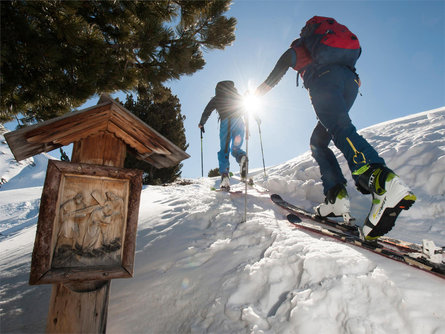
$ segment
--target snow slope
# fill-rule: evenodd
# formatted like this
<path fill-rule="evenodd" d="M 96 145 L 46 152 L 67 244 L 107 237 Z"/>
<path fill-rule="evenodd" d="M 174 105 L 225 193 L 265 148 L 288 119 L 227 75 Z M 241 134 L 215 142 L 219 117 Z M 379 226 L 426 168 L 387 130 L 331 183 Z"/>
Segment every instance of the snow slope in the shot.
<path fill-rule="evenodd" d="M 272 204 L 268 195 L 249 190 L 247 222 L 243 223 L 244 196 L 210 191 L 211 187 L 219 184 L 217 179 L 202 178 L 190 181 L 190 185 L 149 186 L 144 188 L 141 197 L 134 278 L 112 281 L 107 329 L 108 333 L 436 333 L 445 333 L 445 280 L 360 249 L 296 229 L 286 222 L 284 212 Z M 445 107 L 363 129 L 361 133 L 377 148 L 389 165 L 411 186 L 418 197 L 416 204 L 407 212 L 402 213 L 396 226 L 389 235 L 420 243 L 423 238 L 434 240 L 438 245 L 445 246 Z M 0 159 L 0 176 L 8 174 L 8 183 L 0 189 L 0 309 L 2 333 L 35 333 L 44 331 L 51 286 L 27 286 L 43 176 L 39 167 L 47 157 L 43 155 L 35 157 L 36 167 L 11 170 L 10 153 L 3 145 Z M 268 179 L 264 178 L 261 170 L 251 172 L 257 182 L 297 204 L 309 209 L 323 199 L 318 168 L 307 153 L 280 165 L 268 168 Z M 359 218 L 366 217 L 370 198 L 358 193 L 349 181 L 353 215 Z M 340 158 L 345 176 L 351 181 L 344 159 Z M 34 179 L 27 188 L 19 175 Z"/>

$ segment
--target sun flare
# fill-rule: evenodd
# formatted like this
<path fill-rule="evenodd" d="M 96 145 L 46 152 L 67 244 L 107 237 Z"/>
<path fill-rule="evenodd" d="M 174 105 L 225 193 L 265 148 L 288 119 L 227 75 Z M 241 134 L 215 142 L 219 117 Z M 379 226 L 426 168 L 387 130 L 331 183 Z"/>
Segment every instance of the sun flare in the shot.
<path fill-rule="evenodd" d="M 247 93 L 243 98 L 243 103 L 244 107 L 248 113 L 257 113 L 261 106 L 261 103 L 260 98 L 256 95 L 251 93 Z"/>

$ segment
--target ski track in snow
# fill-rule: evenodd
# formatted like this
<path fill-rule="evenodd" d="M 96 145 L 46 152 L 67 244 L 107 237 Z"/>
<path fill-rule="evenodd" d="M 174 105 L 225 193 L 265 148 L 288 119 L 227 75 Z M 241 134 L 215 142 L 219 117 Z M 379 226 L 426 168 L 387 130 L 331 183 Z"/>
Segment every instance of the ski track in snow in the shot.
<path fill-rule="evenodd" d="M 209 190 L 220 182 L 216 179 L 193 179 L 191 185 L 147 186 L 142 190 L 139 216 L 134 278 L 112 280 L 107 329 L 107 333 L 420 333 L 445 333 L 445 280 L 358 248 L 297 229 L 287 222 L 284 212 L 271 202 L 268 195 L 249 190 L 247 221 L 243 223 L 244 197 Z M 8 177 L 8 183 L 0 189 L 0 310 L 2 333 L 44 333 L 51 285 L 29 286 L 27 282 L 47 155 L 33 157 L 34 166 L 24 165 L 18 168 L 12 163 L 12 156 L 3 145 L 0 157 L 0 172 Z M 420 243 L 423 238 L 433 239 L 438 245 L 445 246 L 445 107 L 366 128 L 361 132 L 383 156 L 389 165 L 412 187 L 419 200 L 407 213 L 402 213 L 395 227 L 388 235 Z M 319 172 L 310 155 L 306 153 L 280 165 L 268 168 L 268 179 L 262 177 L 262 170 L 251 171 L 256 182 L 278 193 L 291 202 L 309 209 L 323 199 Z M 355 190 L 344 160 L 336 150 L 348 180 L 353 214 L 360 220 L 366 216 L 369 205 L 369 197 L 362 196 Z"/>

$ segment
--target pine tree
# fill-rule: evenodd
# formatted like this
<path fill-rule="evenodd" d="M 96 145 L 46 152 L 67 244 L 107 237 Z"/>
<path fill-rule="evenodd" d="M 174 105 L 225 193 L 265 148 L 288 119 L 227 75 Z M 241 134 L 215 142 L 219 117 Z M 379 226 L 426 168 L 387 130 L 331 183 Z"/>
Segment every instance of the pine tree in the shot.
<path fill-rule="evenodd" d="M 185 151 L 188 146 L 186 140 L 184 124 L 185 117 L 181 113 L 181 106 L 178 98 L 171 93 L 170 89 L 164 88 L 162 92 L 163 100 L 155 102 L 148 93 L 144 93 L 140 92 L 139 98 L 136 102 L 132 95 L 128 95 L 124 106 L 130 111 L 151 127 L 169 140 L 181 149 Z M 136 168 L 144 171 L 143 184 L 160 184 L 172 182 L 181 176 L 181 171 L 182 165 L 181 163 L 173 167 L 157 169 L 153 166 L 145 162 L 138 160 L 131 153 L 126 155 L 125 168 Z"/>
<path fill-rule="evenodd" d="M 220 176 L 219 168 L 217 167 L 218 168 L 211 169 L 208 173 L 208 177 L 213 177 Z"/>
<path fill-rule="evenodd" d="M 205 66 L 202 49 L 222 49 L 234 41 L 235 19 L 223 16 L 230 6 L 231 0 L 200 0 L 126 1 L 122 0 L 106 1 L 38 1 L 15 0 L 1 2 L 1 76 L 0 121 L 4 122 L 19 114 L 25 115 L 24 122 L 31 122 L 49 119 L 69 111 L 80 105 L 95 94 L 125 91 L 149 92 L 152 98 L 159 96 L 166 81 L 192 74 Z"/>

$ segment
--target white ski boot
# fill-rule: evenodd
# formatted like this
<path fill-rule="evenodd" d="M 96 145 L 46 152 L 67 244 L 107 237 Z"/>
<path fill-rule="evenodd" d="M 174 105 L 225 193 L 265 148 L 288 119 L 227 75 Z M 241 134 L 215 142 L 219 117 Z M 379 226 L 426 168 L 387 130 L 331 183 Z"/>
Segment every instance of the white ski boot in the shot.
<path fill-rule="evenodd" d="M 329 190 L 326 195 L 325 201 L 316 207 L 314 209 L 317 215 L 321 217 L 342 217 L 345 224 L 351 225 L 353 220 L 350 214 L 350 203 L 347 191 L 343 184 L 338 184 Z"/>
<path fill-rule="evenodd" d="M 221 176 L 221 178 L 220 189 L 224 191 L 230 191 L 230 182 L 229 175 L 227 173 L 223 173 Z"/>
<path fill-rule="evenodd" d="M 408 210 L 415 201 L 416 197 L 405 183 L 391 170 L 385 166 L 381 165 L 366 165 L 353 174 L 360 175 L 358 179 L 358 189 L 370 192 L 373 198 L 371 208 L 362 230 L 365 240 L 373 240 L 389 232 L 393 227 L 398 216 L 402 210 Z"/>

